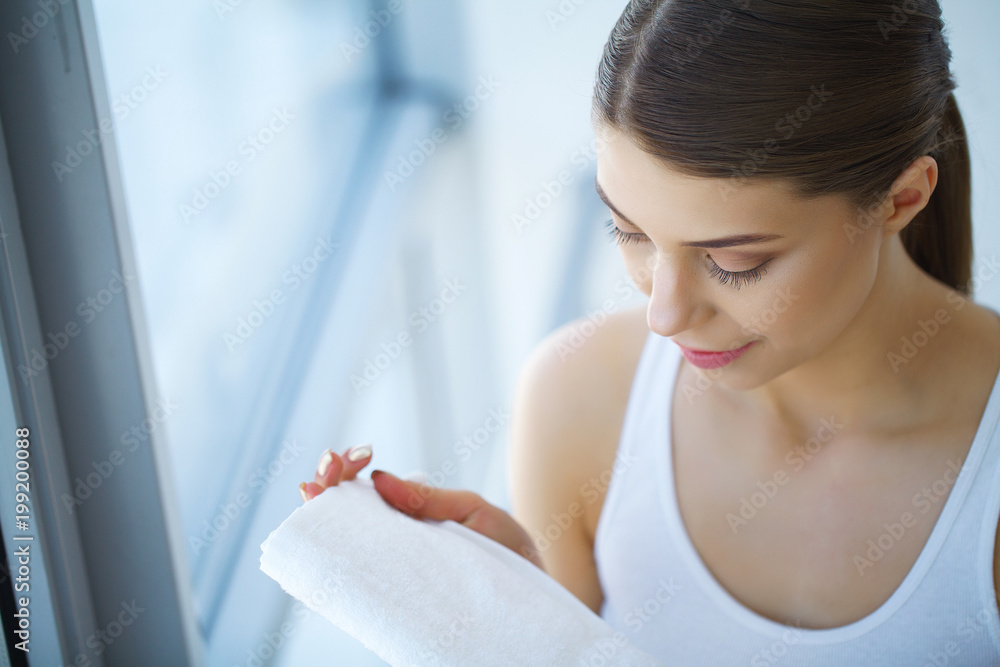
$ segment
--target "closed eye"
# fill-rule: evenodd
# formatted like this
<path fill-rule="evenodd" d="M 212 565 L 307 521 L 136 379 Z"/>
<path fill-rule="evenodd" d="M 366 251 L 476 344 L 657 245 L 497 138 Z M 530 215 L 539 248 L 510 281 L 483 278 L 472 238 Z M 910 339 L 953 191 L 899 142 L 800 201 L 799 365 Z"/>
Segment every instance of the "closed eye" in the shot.
<path fill-rule="evenodd" d="M 741 286 L 755 283 L 759 281 L 766 272 L 766 266 L 771 260 L 766 261 L 757 267 L 749 270 L 738 272 L 730 272 L 722 269 L 709 257 L 712 265 L 709 272 L 711 276 L 718 278 L 721 284 L 726 285 L 731 283 L 734 288 L 739 290 Z"/>
<path fill-rule="evenodd" d="M 630 233 L 622 231 L 615 223 L 613 218 L 607 220 L 605 224 L 610 234 L 620 246 L 627 245 L 631 243 L 640 243 L 648 240 L 647 235 L 640 233 Z"/>
<path fill-rule="evenodd" d="M 708 257 L 711 264 L 709 271 L 710 276 L 717 278 L 722 285 L 731 285 L 734 289 L 738 290 L 743 286 L 757 283 L 766 273 L 766 266 L 771 260 L 766 261 L 757 267 L 745 271 L 735 272 L 727 271 L 718 266 L 712 258 Z M 620 247 L 632 243 L 642 243 L 649 240 L 645 234 L 624 232 L 617 226 L 612 218 L 605 223 L 607 229 Z"/>

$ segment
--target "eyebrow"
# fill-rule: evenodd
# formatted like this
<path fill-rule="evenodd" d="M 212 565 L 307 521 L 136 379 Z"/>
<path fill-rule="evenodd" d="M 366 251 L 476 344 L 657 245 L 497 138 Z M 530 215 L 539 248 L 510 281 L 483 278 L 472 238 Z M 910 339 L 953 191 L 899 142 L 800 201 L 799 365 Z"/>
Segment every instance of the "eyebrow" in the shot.
<path fill-rule="evenodd" d="M 680 244 L 684 247 L 695 247 L 709 249 L 732 247 L 764 242 L 783 238 L 782 236 L 773 234 L 741 234 L 709 240 L 686 242 Z M 595 188 L 598 195 L 607 207 L 620 218 L 629 224 L 639 229 L 642 229 L 620 212 L 610 200 L 595 177 Z"/>

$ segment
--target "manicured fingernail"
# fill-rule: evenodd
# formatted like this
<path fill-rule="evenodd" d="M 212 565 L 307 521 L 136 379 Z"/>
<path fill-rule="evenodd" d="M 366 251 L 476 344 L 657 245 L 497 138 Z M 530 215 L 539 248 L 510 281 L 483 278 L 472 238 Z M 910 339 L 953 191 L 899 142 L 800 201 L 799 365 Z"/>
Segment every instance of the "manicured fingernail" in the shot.
<path fill-rule="evenodd" d="M 318 467 L 318 476 L 321 478 L 325 476 L 333 460 L 333 453 L 328 449 L 321 458 Z"/>
<path fill-rule="evenodd" d="M 301 482 L 299 486 L 300 493 L 304 502 L 308 501 L 308 499 L 306 491 L 306 486 L 305 482 Z"/>
<path fill-rule="evenodd" d="M 347 458 L 352 462 L 357 462 L 371 456 L 372 452 L 372 447 L 368 444 L 358 446 L 354 447 L 349 450 Z"/>

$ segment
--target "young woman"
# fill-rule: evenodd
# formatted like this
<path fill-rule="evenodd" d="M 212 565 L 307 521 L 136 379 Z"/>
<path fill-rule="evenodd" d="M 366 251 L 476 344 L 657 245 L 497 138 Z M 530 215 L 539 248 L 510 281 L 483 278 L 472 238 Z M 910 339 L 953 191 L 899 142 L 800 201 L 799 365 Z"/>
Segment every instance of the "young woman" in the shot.
<path fill-rule="evenodd" d="M 614 216 L 609 223 L 634 281 L 649 298 L 647 308 L 616 314 L 571 355 L 565 354 L 573 323 L 541 342 L 522 372 L 514 404 L 510 461 L 515 519 L 471 492 L 434 489 L 375 470 L 375 487 L 389 503 L 414 516 L 457 520 L 532 559 L 639 647 L 671 665 L 1000 665 L 1000 621 L 996 607 L 1000 505 L 1000 314 L 969 300 L 974 276 L 986 281 L 999 271 L 991 252 L 972 267 L 969 153 L 937 0 L 672 0 L 633 0 L 611 34 L 598 72 L 593 115 L 601 147 L 596 188 Z M 314 481 L 302 487 L 306 499 L 357 473 L 370 461 L 370 446 L 342 457 L 327 451 Z"/>

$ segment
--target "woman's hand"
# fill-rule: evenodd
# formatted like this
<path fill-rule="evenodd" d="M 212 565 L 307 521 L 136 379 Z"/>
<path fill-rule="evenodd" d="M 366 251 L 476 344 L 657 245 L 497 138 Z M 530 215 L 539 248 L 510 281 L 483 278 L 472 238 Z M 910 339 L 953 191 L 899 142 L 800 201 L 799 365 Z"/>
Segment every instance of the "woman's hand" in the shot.
<path fill-rule="evenodd" d="M 328 449 L 321 458 L 314 477 L 314 481 L 307 483 L 303 482 L 298 486 L 304 502 L 317 496 L 330 486 L 335 486 L 342 481 L 352 480 L 356 478 L 358 472 L 370 462 L 372 454 L 371 444 L 364 444 L 347 449 L 343 454 L 339 455 Z"/>
<path fill-rule="evenodd" d="M 486 502 L 482 497 L 470 491 L 441 489 L 422 483 L 401 479 L 380 469 L 372 472 L 373 486 L 384 500 L 397 509 L 415 518 L 438 520 L 453 520 L 491 539 L 523 556 L 544 571 L 542 560 L 530 537 L 520 524 L 506 512 Z M 359 471 L 371 461 L 371 445 L 363 445 L 350 449 L 340 457 L 329 450 L 321 458 L 314 482 L 300 484 L 300 490 L 305 501 L 317 496 L 330 486 L 335 486 L 341 481 L 354 479 Z"/>

